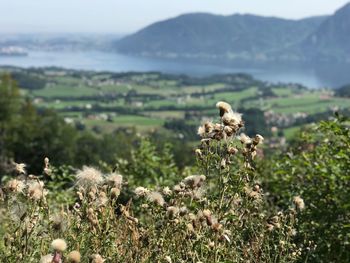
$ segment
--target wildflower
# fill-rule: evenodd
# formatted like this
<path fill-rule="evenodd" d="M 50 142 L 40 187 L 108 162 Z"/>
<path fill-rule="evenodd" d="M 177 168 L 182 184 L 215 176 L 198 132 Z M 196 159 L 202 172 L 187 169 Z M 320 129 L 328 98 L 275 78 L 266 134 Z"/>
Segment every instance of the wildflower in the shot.
<path fill-rule="evenodd" d="M 47 195 L 47 191 L 44 188 L 44 183 L 41 181 L 31 181 L 28 186 L 28 194 L 30 198 L 37 201 L 43 198 Z"/>
<path fill-rule="evenodd" d="M 48 167 L 49 165 L 49 158 L 47 157 L 45 157 L 44 160 L 45 167 Z"/>
<path fill-rule="evenodd" d="M 143 197 L 149 194 L 150 191 L 146 188 L 142 187 L 138 187 L 134 190 L 134 194 L 135 193 L 137 197 Z"/>
<path fill-rule="evenodd" d="M 223 120 L 224 125 L 233 127 L 236 126 L 238 127 L 242 122 L 242 114 L 235 112 L 234 112 L 231 110 L 230 112 L 226 112 L 222 117 L 222 122 Z"/>
<path fill-rule="evenodd" d="M 221 117 L 226 113 L 232 112 L 232 108 L 231 108 L 230 104 L 227 103 L 222 101 L 218 101 L 220 102 L 217 102 L 216 106 L 220 111 L 220 115 Z"/>
<path fill-rule="evenodd" d="M 211 225 L 213 226 L 211 226 L 214 231 L 219 232 L 222 230 L 223 226 L 223 225 L 217 222 L 213 224 Z"/>
<path fill-rule="evenodd" d="M 56 239 L 52 241 L 51 246 L 54 251 L 61 252 L 65 251 L 67 247 L 67 245 L 65 241 L 66 240 L 60 239 Z"/>
<path fill-rule="evenodd" d="M 186 206 L 184 206 L 180 208 L 179 213 L 182 217 L 183 216 L 186 215 L 188 211 Z"/>
<path fill-rule="evenodd" d="M 94 254 L 93 256 L 92 254 L 92 263 L 101 263 L 105 262 L 105 258 L 104 260 L 102 256 L 98 254 Z"/>
<path fill-rule="evenodd" d="M 204 209 L 206 210 L 202 210 L 204 211 L 202 212 L 204 217 L 206 217 L 206 218 L 211 216 L 211 211 L 207 209 Z"/>
<path fill-rule="evenodd" d="M 40 260 L 40 263 L 52 263 L 53 259 L 53 255 L 49 254 L 48 255 L 42 256 Z"/>
<path fill-rule="evenodd" d="M 227 149 L 227 153 L 231 155 L 233 155 L 237 153 L 238 151 L 238 149 L 234 147 L 230 147 Z"/>
<path fill-rule="evenodd" d="M 272 232 L 274 229 L 274 225 L 272 224 L 267 224 L 267 228 L 269 232 Z"/>
<path fill-rule="evenodd" d="M 197 133 L 200 137 L 206 137 L 208 136 L 213 132 L 214 128 L 214 124 L 212 122 L 208 121 L 206 121 L 203 125 L 199 126 Z"/>
<path fill-rule="evenodd" d="M 184 189 L 185 188 L 181 186 L 183 185 L 178 184 L 174 186 L 173 189 L 175 192 L 179 193 L 183 191 Z"/>
<path fill-rule="evenodd" d="M 162 192 L 163 192 L 164 195 L 168 196 L 172 194 L 172 192 L 170 188 L 168 187 L 164 187 Z"/>
<path fill-rule="evenodd" d="M 26 174 L 26 169 L 25 171 L 26 165 L 27 164 L 21 163 L 17 163 L 13 162 L 14 168 L 15 171 L 19 174 Z"/>
<path fill-rule="evenodd" d="M 167 209 L 167 213 L 170 218 L 172 218 L 176 217 L 179 213 L 179 208 L 174 206 L 169 206 Z"/>
<path fill-rule="evenodd" d="M 195 221 L 197 218 L 195 214 L 191 213 L 189 213 L 188 216 L 189 219 L 193 221 Z"/>
<path fill-rule="evenodd" d="M 106 181 L 112 185 L 114 187 L 121 189 L 123 179 L 122 175 L 114 173 L 112 173 L 107 176 Z"/>
<path fill-rule="evenodd" d="M 206 133 L 210 133 L 212 132 L 214 128 L 214 124 L 210 121 L 206 121 L 204 124 L 205 131 Z"/>
<path fill-rule="evenodd" d="M 195 152 L 196 156 L 201 157 L 202 157 L 202 151 L 200 149 L 196 149 Z"/>
<path fill-rule="evenodd" d="M 94 168 L 85 166 L 84 165 L 83 169 L 78 171 L 76 175 L 77 180 L 77 184 L 78 186 L 87 187 L 95 186 L 101 184 L 103 181 L 103 177 L 101 172 Z"/>
<path fill-rule="evenodd" d="M 55 214 L 50 217 L 50 221 L 52 222 L 52 225 L 55 230 L 63 231 L 65 230 L 67 226 L 67 222 L 65 221 L 62 213 L 57 213 L 59 214 Z"/>
<path fill-rule="evenodd" d="M 229 126 L 225 126 L 224 129 L 224 133 L 225 131 L 226 136 L 230 137 L 235 133 L 235 129 L 233 129 L 233 128 Z"/>
<path fill-rule="evenodd" d="M 75 263 L 79 263 L 81 260 L 81 256 L 79 251 L 71 251 L 68 255 L 68 262 Z"/>
<path fill-rule="evenodd" d="M 186 227 L 188 232 L 194 232 L 194 229 L 193 224 L 189 223 L 186 225 Z"/>
<path fill-rule="evenodd" d="M 114 198 L 118 197 L 120 194 L 120 189 L 118 188 L 112 188 L 111 191 L 111 196 Z"/>
<path fill-rule="evenodd" d="M 51 175 L 52 171 L 49 167 L 49 158 L 47 157 L 45 157 L 44 162 L 44 173 L 47 175 Z"/>
<path fill-rule="evenodd" d="M 11 179 L 13 180 L 8 181 L 7 186 L 8 189 L 13 192 L 18 193 L 23 192 L 23 191 L 25 187 L 25 183 L 23 181 L 15 179 Z"/>
<path fill-rule="evenodd" d="M 301 211 L 302 210 L 305 208 L 305 204 L 303 199 L 299 196 L 295 196 L 293 199 L 293 203 L 294 203 L 297 209 Z"/>
<path fill-rule="evenodd" d="M 200 137 L 204 137 L 206 133 L 205 131 L 205 127 L 203 126 L 199 126 L 197 132 L 197 133 Z"/>
<path fill-rule="evenodd" d="M 151 202 L 155 203 L 160 206 L 163 206 L 165 203 L 163 196 L 158 192 L 154 191 L 152 192 L 147 195 L 147 199 Z"/>
<path fill-rule="evenodd" d="M 203 182 L 207 179 L 206 178 L 204 175 L 192 175 L 187 177 L 182 181 L 186 186 L 187 186 L 193 189 L 198 187 L 202 186 Z"/>
<path fill-rule="evenodd" d="M 258 145 L 263 142 L 264 139 L 263 136 L 262 136 L 258 134 L 257 134 L 254 139 L 253 141 L 254 145 Z"/>
<path fill-rule="evenodd" d="M 209 226 L 213 225 L 213 220 L 211 211 L 207 209 L 203 210 L 201 214 L 202 214 L 202 215 L 206 220 L 206 221 Z"/>
<path fill-rule="evenodd" d="M 252 142 L 252 141 L 250 137 L 243 133 L 241 134 L 240 134 L 239 138 L 242 144 L 246 144 L 245 145 L 253 143 Z"/>
<path fill-rule="evenodd" d="M 106 193 L 102 191 L 101 193 L 100 191 L 98 198 L 96 202 L 97 202 L 97 206 L 105 206 L 108 201 L 108 199 Z"/>

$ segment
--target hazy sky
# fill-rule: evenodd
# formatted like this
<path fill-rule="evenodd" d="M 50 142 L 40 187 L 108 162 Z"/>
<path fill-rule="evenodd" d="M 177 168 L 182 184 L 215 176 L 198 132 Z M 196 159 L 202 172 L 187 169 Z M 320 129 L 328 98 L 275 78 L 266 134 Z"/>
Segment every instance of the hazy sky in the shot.
<path fill-rule="evenodd" d="M 196 12 L 207 12 L 219 14 L 248 13 L 289 18 L 301 18 L 314 15 L 332 14 L 337 9 L 346 4 L 350 0 L 0 0 L 0 32 L 14 33 L 21 32 L 97 32 L 128 33 L 139 29 L 153 22 L 175 16 L 183 13 Z"/>

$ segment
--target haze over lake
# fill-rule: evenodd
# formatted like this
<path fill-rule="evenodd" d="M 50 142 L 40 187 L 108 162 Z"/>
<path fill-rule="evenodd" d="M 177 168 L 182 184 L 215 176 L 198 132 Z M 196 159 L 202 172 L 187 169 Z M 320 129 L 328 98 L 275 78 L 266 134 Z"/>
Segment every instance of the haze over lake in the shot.
<path fill-rule="evenodd" d="M 43 67 L 50 66 L 61 67 L 71 69 L 119 72 L 134 71 L 140 72 L 153 71 L 159 71 L 164 73 L 179 74 L 185 74 L 193 76 L 202 76 L 215 74 L 232 73 L 245 73 L 253 75 L 257 79 L 276 83 L 280 82 L 287 83 L 299 83 L 311 88 L 332 87 L 336 87 L 350 82 L 350 74 L 345 74 L 350 68 L 349 64 L 345 65 L 336 65 L 313 67 L 305 66 L 271 65 L 260 67 L 241 67 L 225 65 L 215 65 L 206 63 L 170 60 L 128 56 L 115 53 L 96 51 L 69 52 L 57 51 L 52 52 L 45 51 L 31 51 L 28 56 L 0 56 L 0 65 L 5 66 L 32 67 Z"/>

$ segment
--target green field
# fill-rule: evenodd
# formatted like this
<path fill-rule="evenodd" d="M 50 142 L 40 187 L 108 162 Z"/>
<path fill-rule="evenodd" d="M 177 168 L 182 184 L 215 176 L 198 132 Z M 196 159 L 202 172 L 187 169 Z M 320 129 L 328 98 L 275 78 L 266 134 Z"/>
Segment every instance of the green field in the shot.
<path fill-rule="evenodd" d="M 121 127 L 134 127 L 143 132 L 163 127 L 164 123 L 174 120 L 182 120 L 189 125 L 200 122 L 204 118 L 212 118 L 216 113 L 214 106 L 216 102 L 221 100 L 229 102 L 234 109 L 258 109 L 270 114 L 266 121 L 271 127 L 275 126 L 285 130 L 286 137 L 290 137 L 300 126 L 300 122 L 297 118 L 304 118 L 326 112 L 331 112 L 335 109 L 350 109 L 350 98 L 334 97 L 332 90 L 311 90 L 293 85 L 268 85 L 245 76 L 233 75 L 205 79 L 163 75 L 159 73 L 136 73 L 114 74 L 106 72 L 62 71 L 58 73 L 47 70 L 39 77 L 47 82 L 43 89 L 23 90 L 24 94 L 32 99 L 37 107 L 57 110 L 61 116 L 70 118 L 70 122 L 82 124 L 88 129 L 98 130 L 102 132 L 110 132 Z M 29 70 L 21 69 L 23 74 L 30 75 L 34 73 Z M 298 120 L 299 124 L 293 126 Z"/>

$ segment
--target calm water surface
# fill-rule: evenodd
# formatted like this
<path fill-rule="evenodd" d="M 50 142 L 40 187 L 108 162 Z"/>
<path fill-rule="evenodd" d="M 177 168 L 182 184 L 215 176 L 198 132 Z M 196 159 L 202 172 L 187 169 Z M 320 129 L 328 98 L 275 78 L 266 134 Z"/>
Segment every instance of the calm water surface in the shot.
<path fill-rule="evenodd" d="M 133 71 L 158 71 L 166 73 L 181 74 L 186 74 L 194 76 L 202 76 L 223 73 L 247 73 L 252 75 L 256 78 L 262 80 L 276 83 L 280 82 L 289 83 L 299 83 L 311 88 L 330 87 L 335 87 L 346 83 L 350 83 L 350 66 L 341 66 L 341 70 L 331 67 L 323 69 L 311 69 L 307 67 L 302 68 L 288 67 L 275 65 L 275 67 L 263 68 L 247 68 L 223 66 L 165 60 L 157 59 L 133 57 L 119 54 L 95 51 L 85 51 L 83 52 L 30 52 L 28 56 L 24 57 L 0 57 L 0 65 L 27 67 L 34 67 L 55 66 L 73 69 L 120 72 Z M 339 71 L 344 71 L 338 77 Z"/>

